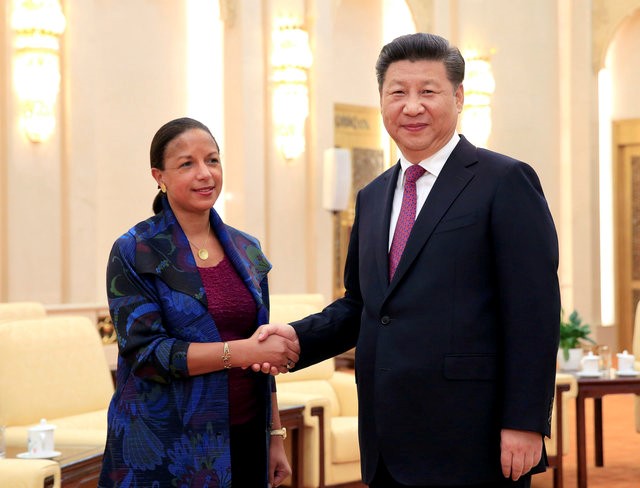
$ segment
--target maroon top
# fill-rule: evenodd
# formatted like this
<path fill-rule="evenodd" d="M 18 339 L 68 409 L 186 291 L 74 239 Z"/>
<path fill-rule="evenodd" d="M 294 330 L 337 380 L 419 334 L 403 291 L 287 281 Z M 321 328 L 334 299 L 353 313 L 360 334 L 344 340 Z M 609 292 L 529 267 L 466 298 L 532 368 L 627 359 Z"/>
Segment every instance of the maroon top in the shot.
<path fill-rule="evenodd" d="M 257 309 L 255 300 L 225 255 L 221 262 L 214 267 L 204 268 L 198 268 L 204 287 L 208 303 L 208 309 L 214 320 L 223 341 L 229 341 L 248 338 L 254 333 Z M 228 370 L 230 423 L 236 425 L 245 423 L 255 418 L 260 410 L 259 400 L 260 396 L 256 375 L 250 368 L 244 369 L 237 367 L 233 367 Z M 233 346 L 230 350 L 232 367 L 233 365 Z"/>

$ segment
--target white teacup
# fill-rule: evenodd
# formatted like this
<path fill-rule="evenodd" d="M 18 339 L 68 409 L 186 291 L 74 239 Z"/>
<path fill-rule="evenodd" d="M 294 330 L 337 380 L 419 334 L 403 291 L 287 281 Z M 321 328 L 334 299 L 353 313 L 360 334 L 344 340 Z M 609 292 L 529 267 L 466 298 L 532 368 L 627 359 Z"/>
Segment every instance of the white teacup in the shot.
<path fill-rule="evenodd" d="M 54 451 L 54 434 L 55 426 L 47 423 L 46 419 L 41 419 L 40 424 L 39 424 L 28 429 L 28 453 L 33 456 L 45 455 Z"/>
<path fill-rule="evenodd" d="M 594 355 L 591 351 L 581 359 L 582 372 L 593 373 L 597 373 L 599 370 L 599 364 L 600 358 L 598 355 Z"/>
<path fill-rule="evenodd" d="M 630 372 L 634 370 L 634 365 L 635 359 L 634 355 L 628 353 L 627 350 L 624 350 L 623 353 L 617 353 L 618 365 L 618 371 L 626 372 Z"/>

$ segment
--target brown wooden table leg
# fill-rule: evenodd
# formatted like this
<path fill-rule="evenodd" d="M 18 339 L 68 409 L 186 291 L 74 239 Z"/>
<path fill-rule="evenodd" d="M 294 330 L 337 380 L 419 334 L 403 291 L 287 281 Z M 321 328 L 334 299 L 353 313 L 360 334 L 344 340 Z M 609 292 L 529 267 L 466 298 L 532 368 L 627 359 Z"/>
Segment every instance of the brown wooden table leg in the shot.
<path fill-rule="evenodd" d="M 301 463 L 303 459 L 302 444 L 300 441 L 300 429 L 295 428 L 291 430 L 292 467 L 294 467 L 292 475 L 292 488 L 300 488 L 303 486 L 302 481 L 302 476 L 303 476 Z"/>
<path fill-rule="evenodd" d="M 325 448 L 324 415 L 324 407 L 313 407 L 310 412 L 312 416 L 318 416 L 319 432 L 319 483 L 318 488 L 326 488 L 325 479 Z"/>
<path fill-rule="evenodd" d="M 604 465 L 603 460 L 603 435 L 602 412 L 602 398 L 594 398 L 594 425 L 595 447 L 595 466 L 601 467 Z"/>
<path fill-rule="evenodd" d="M 556 451 L 553 481 L 553 488 L 563 488 L 563 466 L 564 442 L 568 442 L 568 440 L 564 440 L 562 435 L 563 429 L 563 393 L 570 390 L 570 384 L 556 384 L 555 402 L 556 412 Z"/>
<path fill-rule="evenodd" d="M 586 454 L 586 443 L 585 420 L 585 398 L 578 393 L 576 400 L 576 425 L 577 447 L 577 474 L 578 488 L 587 488 L 587 477 Z"/>

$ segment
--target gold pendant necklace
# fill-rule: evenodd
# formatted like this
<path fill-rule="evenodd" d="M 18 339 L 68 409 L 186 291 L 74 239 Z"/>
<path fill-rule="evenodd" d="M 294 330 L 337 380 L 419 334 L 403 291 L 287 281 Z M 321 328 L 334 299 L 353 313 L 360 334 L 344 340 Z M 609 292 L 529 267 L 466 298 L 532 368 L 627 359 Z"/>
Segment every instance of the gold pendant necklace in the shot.
<path fill-rule="evenodd" d="M 204 244 L 202 247 L 198 246 L 193 243 L 187 238 L 189 244 L 195 248 L 197 252 L 198 257 L 203 261 L 208 259 L 209 255 L 208 251 L 205 246 L 206 246 L 206 238 L 208 238 L 210 230 L 210 220 L 209 223 L 207 233 Z"/>

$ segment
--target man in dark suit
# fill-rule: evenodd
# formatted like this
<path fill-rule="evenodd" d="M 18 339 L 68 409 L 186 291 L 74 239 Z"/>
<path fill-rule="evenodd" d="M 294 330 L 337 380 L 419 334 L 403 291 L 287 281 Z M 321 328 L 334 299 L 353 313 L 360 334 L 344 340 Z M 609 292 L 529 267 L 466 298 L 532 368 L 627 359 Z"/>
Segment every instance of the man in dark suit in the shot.
<path fill-rule="evenodd" d="M 439 36 L 421 33 L 399 37 L 382 48 L 376 67 L 384 125 L 402 153 L 399 162 L 359 192 L 345 270 L 345 294 L 321 312 L 291 324 L 299 338 L 301 350 L 299 369 L 357 346 L 355 371 L 359 400 L 359 430 L 363 481 L 372 487 L 529 486 L 531 473 L 545 470 L 543 437 L 549 435 L 559 331 L 560 301 L 557 275 L 558 247 L 554 225 L 538 178 L 530 165 L 475 146 L 456 133 L 457 118 L 463 107 L 464 61 L 458 49 Z M 291 334 L 290 326 L 270 324 L 263 332 Z M 409 194 L 410 179 L 416 179 L 414 195 Z"/>

